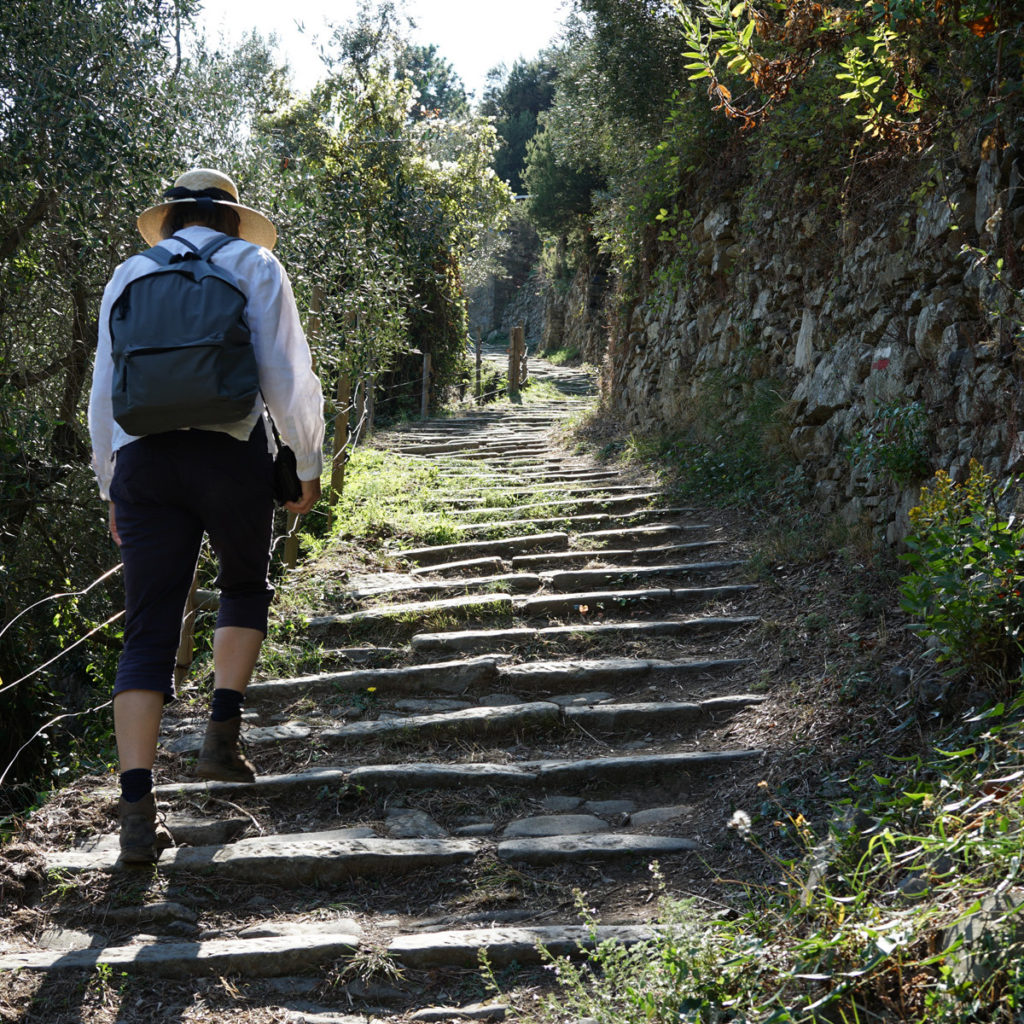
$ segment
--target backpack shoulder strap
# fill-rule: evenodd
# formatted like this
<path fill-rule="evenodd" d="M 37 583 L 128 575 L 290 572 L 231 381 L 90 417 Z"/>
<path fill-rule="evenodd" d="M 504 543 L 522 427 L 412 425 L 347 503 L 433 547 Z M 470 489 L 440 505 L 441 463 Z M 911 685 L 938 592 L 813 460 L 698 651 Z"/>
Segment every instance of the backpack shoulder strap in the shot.
<path fill-rule="evenodd" d="M 159 245 L 151 248 L 139 254 L 144 256 L 161 266 L 168 266 L 173 255 L 165 248 Z"/>
<path fill-rule="evenodd" d="M 222 235 L 209 242 L 200 249 L 194 250 L 200 259 L 208 261 L 212 255 L 230 242 L 242 240 L 235 236 L 227 235 Z"/>
<path fill-rule="evenodd" d="M 140 254 L 147 257 L 161 266 L 167 266 L 173 260 L 177 254 L 171 252 L 166 248 L 161 245 L 156 245 Z M 199 254 L 199 250 L 191 243 L 187 240 L 176 235 L 170 237 L 180 243 L 193 253 Z"/>

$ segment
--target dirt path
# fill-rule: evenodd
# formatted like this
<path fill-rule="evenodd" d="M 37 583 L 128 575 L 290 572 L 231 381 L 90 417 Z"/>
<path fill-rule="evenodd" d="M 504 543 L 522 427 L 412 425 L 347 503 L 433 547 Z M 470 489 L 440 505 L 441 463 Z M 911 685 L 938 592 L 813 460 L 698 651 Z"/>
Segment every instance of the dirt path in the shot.
<path fill-rule="evenodd" d="M 440 460 L 452 516 L 465 523 L 459 543 L 403 552 L 407 568 L 350 579 L 336 613 L 314 617 L 307 629 L 330 650 L 331 672 L 253 683 L 247 704 L 247 745 L 262 773 L 255 785 L 175 782 L 159 785 L 157 797 L 175 842 L 153 872 L 121 869 L 109 817 L 110 781 L 77 801 L 106 818 L 108 834 L 90 843 L 45 851 L 50 897 L 46 931 L 31 921 L 9 930 L 1 964 L 4 1006 L 24 1020 L 378 1022 L 504 1018 L 501 998 L 487 998 L 477 967 L 481 949 L 508 985 L 528 983 L 539 945 L 563 952 L 591 939 L 580 923 L 578 901 L 600 914 L 599 937 L 631 942 L 648 935 L 657 887 L 651 862 L 674 891 L 706 892 L 729 855 L 721 838 L 736 799 L 753 795 L 764 758 L 754 742 L 760 703 L 749 643 L 758 623 L 758 597 L 731 538 L 690 509 L 667 506 L 656 487 L 556 446 L 557 427 L 593 387 L 586 373 L 532 363 L 560 396 L 536 405 L 489 407 L 452 419 L 426 421 L 376 437 L 375 444 L 417 459 Z M 186 758 L 198 749 L 202 723 L 185 720 L 165 734 L 162 757 Z M 456 469 L 468 462 L 478 469 L 471 489 Z M 487 506 L 497 492 L 514 504 Z"/>

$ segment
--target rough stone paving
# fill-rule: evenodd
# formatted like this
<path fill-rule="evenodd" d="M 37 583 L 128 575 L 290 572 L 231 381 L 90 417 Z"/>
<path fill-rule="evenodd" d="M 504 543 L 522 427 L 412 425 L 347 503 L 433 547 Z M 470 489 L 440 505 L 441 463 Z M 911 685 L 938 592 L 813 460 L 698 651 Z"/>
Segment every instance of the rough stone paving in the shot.
<path fill-rule="evenodd" d="M 46 851 L 48 877 L 91 897 L 92 912 L 60 918 L 44 933 L 18 939 L 0 955 L 0 971 L 23 970 L 21 977 L 72 980 L 69 1014 L 30 1019 L 89 1019 L 83 1003 L 96 972 L 125 978 L 123 1006 L 96 1020 L 213 1020 L 183 1006 L 182 988 L 221 978 L 218 1019 L 329 1022 L 502 1019 L 512 1012 L 482 986 L 477 966 L 482 950 L 497 971 L 540 963 L 539 946 L 564 955 L 606 938 L 629 944 L 651 937 L 656 903 L 651 862 L 676 884 L 719 856 L 701 816 L 709 806 L 728 818 L 715 793 L 755 786 L 761 751 L 730 742 L 730 728 L 758 704 L 743 641 L 757 624 L 755 596 L 729 538 L 692 511 L 663 500 L 658 488 L 558 446 L 559 423 L 588 403 L 594 381 L 586 371 L 534 364 L 563 397 L 542 403 L 491 407 L 407 426 L 377 437 L 373 443 L 415 459 L 438 460 L 451 507 L 468 526 L 461 542 L 403 552 L 405 570 L 351 579 L 337 595 L 340 612 L 311 618 L 307 633 L 327 648 L 329 671 L 253 683 L 247 705 L 247 747 L 262 772 L 254 786 L 188 781 L 202 722 L 167 723 L 160 763 L 178 765 L 177 780 L 158 785 L 158 803 L 173 841 L 154 872 L 120 868 L 114 831 L 76 847 Z M 596 933 L 582 926 L 574 894 L 578 888 L 603 915 Z M 484 493 L 513 499 L 499 509 L 483 506 Z M 42 1012 L 45 984 L 32 997 Z"/>

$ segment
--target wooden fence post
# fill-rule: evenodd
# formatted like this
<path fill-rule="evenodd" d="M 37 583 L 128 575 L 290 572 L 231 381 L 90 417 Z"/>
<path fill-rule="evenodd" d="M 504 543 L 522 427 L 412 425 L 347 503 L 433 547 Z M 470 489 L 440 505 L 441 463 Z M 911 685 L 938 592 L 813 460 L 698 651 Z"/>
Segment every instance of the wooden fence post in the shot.
<path fill-rule="evenodd" d="M 346 462 L 346 450 L 351 398 L 351 383 L 346 373 L 342 370 L 338 377 L 336 414 L 334 421 L 334 431 L 331 478 L 328 499 L 328 529 L 334 524 L 334 508 L 343 491 Z"/>
<path fill-rule="evenodd" d="M 427 419 L 429 410 L 430 396 L 431 358 L 431 354 L 428 352 L 423 355 L 423 374 L 421 400 L 421 420 Z"/>
<path fill-rule="evenodd" d="M 508 375 L 508 388 L 510 392 L 518 392 L 523 382 L 522 370 L 525 352 L 524 335 L 524 327 L 516 326 L 511 329 L 510 335 Z"/>

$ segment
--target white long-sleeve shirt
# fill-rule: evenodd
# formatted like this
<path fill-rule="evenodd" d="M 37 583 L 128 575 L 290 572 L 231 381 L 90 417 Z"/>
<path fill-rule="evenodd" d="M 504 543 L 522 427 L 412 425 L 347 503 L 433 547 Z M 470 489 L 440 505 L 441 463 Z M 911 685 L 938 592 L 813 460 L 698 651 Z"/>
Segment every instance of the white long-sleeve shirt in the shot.
<path fill-rule="evenodd" d="M 229 243 L 215 253 L 211 260 L 231 273 L 247 298 L 246 315 L 258 366 L 262 398 L 258 396 L 250 414 L 241 421 L 202 428 L 222 431 L 239 440 L 247 440 L 263 411 L 264 399 L 283 441 L 295 452 L 299 479 L 318 479 L 323 467 L 322 447 L 325 429 L 321 384 L 312 369 L 311 355 L 303 332 L 291 286 L 283 267 L 270 250 L 247 243 Z M 108 501 L 116 451 L 138 438 L 125 432 L 112 417 L 113 366 L 109 325 L 112 305 L 130 282 L 155 269 L 156 264 L 139 253 L 118 266 L 107 285 L 101 303 L 97 349 L 88 414 L 94 468 L 102 497 Z M 216 232 L 204 226 L 189 226 L 176 233 L 198 248 L 215 238 Z M 171 238 L 159 243 L 174 252 L 185 252 L 188 248 Z M 268 428 L 268 449 L 274 451 L 274 441 Z"/>

